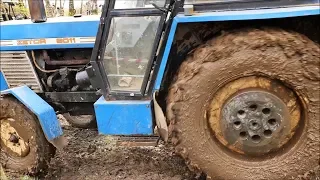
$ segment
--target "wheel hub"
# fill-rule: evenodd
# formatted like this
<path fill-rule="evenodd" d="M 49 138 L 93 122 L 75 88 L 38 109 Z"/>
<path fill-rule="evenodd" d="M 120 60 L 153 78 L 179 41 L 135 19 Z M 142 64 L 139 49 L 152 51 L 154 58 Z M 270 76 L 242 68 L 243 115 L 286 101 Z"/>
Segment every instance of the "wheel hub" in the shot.
<path fill-rule="evenodd" d="M 246 91 L 235 95 L 223 106 L 222 113 L 222 117 L 220 120 L 221 127 L 224 137 L 229 144 L 233 144 L 237 141 L 240 140 L 244 151 L 248 153 L 253 153 L 257 152 L 262 153 L 266 153 L 274 149 L 278 149 L 279 143 L 284 144 L 287 140 L 286 136 L 290 129 L 290 118 L 288 110 L 283 101 L 276 96 L 268 92 L 261 90 L 248 90 Z"/>
<path fill-rule="evenodd" d="M 279 82 L 262 77 L 251 76 L 232 81 L 217 91 L 212 101 L 210 109 L 209 125 L 218 141 L 231 150 L 242 154 L 255 155 L 261 155 L 275 151 L 286 145 L 296 131 L 301 115 L 300 105 L 295 94 L 289 89 Z"/>
<path fill-rule="evenodd" d="M 2 119 L 0 120 L 1 132 L 1 149 L 13 156 L 20 157 L 25 157 L 29 152 L 30 151 L 29 144 L 26 142 L 24 140 L 18 133 L 18 131 L 10 124 L 16 120 L 9 118 L 5 118 L 7 119 Z"/>
<path fill-rule="evenodd" d="M 19 137 L 15 134 L 17 133 L 9 133 L 10 135 L 9 141 L 15 144 L 19 143 Z"/>

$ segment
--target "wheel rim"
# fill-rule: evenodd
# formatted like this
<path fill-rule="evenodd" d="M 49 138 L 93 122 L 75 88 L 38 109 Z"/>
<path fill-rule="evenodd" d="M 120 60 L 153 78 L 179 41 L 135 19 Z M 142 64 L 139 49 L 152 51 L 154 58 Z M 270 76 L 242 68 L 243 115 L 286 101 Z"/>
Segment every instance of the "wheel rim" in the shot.
<path fill-rule="evenodd" d="M 252 155 L 261 155 L 279 150 L 288 143 L 297 130 L 301 115 L 301 106 L 295 93 L 278 81 L 262 77 L 251 76 L 238 79 L 229 83 L 217 91 L 211 103 L 210 110 L 209 125 L 214 135 L 218 141 L 230 150 L 241 154 Z"/>
<path fill-rule="evenodd" d="M 15 128 L 13 125 L 15 121 L 14 119 L 10 118 L 4 118 L 6 119 L 1 119 L 0 123 L 1 135 L 1 149 L 8 154 L 13 157 L 24 157 L 28 155 L 30 151 L 29 143 L 25 141 L 22 137 L 22 132 L 19 132 L 18 128 Z"/>

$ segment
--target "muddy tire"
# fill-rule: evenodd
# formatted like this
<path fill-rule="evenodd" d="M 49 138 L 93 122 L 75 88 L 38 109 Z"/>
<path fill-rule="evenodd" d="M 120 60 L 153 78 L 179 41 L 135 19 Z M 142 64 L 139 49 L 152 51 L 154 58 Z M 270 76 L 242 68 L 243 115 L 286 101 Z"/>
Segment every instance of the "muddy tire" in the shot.
<path fill-rule="evenodd" d="M 167 99 L 167 116 L 170 121 L 170 126 L 172 142 L 176 147 L 176 152 L 186 159 L 187 163 L 192 170 L 207 173 L 208 177 L 213 179 L 240 180 L 249 180 L 266 179 L 270 180 L 281 179 L 294 179 L 319 165 L 320 159 L 320 133 L 319 100 L 320 88 L 319 84 L 320 76 L 319 72 L 320 58 L 319 45 L 304 36 L 294 32 L 287 32 L 282 29 L 245 29 L 227 32 L 209 41 L 204 45 L 198 48 L 184 61 L 179 70 L 175 80 L 171 85 Z M 224 121 L 221 115 L 223 109 L 232 97 L 232 93 L 238 93 L 238 89 L 232 90 L 234 86 L 225 87 L 230 83 L 243 78 L 249 78 L 235 86 L 249 88 L 264 87 L 263 83 L 259 83 L 260 78 L 267 79 L 266 90 L 285 102 L 286 109 L 290 106 L 290 101 L 285 97 L 295 96 L 297 100 L 295 108 L 299 107 L 299 116 L 288 116 L 289 121 L 293 122 L 293 119 L 299 117 L 294 127 L 290 129 L 285 143 L 280 146 L 278 141 L 274 141 L 280 148 L 270 148 L 270 152 L 257 153 L 252 155 L 248 149 L 241 149 L 244 141 L 237 141 L 241 146 L 232 146 L 226 141 L 220 140 L 224 132 L 214 130 L 228 126 L 222 126 L 220 122 Z M 285 91 L 294 92 L 281 98 L 281 92 L 273 86 L 273 82 L 280 84 Z M 225 92 L 220 92 L 220 98 L 225 101 L 217 101 L 218 91 L 224 88 Z M 215 109 L 211 109 L 213 104 L 219 102 Z M 255 83 L 250 87 L 250 77 Z M 280 138 L 284 135 L 278 132 Z"/>
<path fill-rule="evenodd" d="M 1 148 L 0 161 L 2 166 L 7 170 L 25 174 L 25 173 L 33 175 L 41 172 L 45 171 L 50 160 L 54 156 L 55 148 L 47 141 L 37 118 L 33 113 L 29 111 L 26 107 L 13 97 L 9 96 L 5 96 L 0 98 L 1 105 L 0 112 L 1 134 Z"/>
<path fill-rule="evenodd" d="M 69 113 L 64 113 L 63 115 L 66 120 L 74 127 L 81 128 L 94 128 L 98 125 L 96 125 L 96 120 L 94 115 L 72 115 Z"/>

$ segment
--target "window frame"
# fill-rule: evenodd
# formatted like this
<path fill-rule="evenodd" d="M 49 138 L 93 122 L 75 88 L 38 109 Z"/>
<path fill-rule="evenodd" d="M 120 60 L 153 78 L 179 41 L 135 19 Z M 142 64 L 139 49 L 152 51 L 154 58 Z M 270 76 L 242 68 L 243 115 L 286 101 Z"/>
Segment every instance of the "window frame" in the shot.
<path fill-rule="evenodd" d="M 147 89 L 147 86 L 150 79 L 150 74 L 156 58 L 156 54 L 165 23 L 168 12 L 160 9 L 154 8 L 145 8 L 123 9 L 114 9 L 115 3 L 118 0 L 110 0 L 105 2 L 100 20 L 100 26 L 97 35 L 97 37 L 90 61 L 92 65 L 94 73 L 95 79 L 97 83 L 101 82 L 100 86 L 102 93 L 105 97 L 118 97 L 126 99 L 125 97 L 135 97 L 140 98 L 145 96 L 150 88 Z M 140 89 L 136 91 L 126 91 L 112 90 L 110 84 L 104 62 L 104 55 L 111 24 L 111 20 L 115 17 L 142 17 L 145 16 L 159 16 L 160 19 L 155 36 L 150 59 L 149 59 Z M 170 0 L 165 0 L 165 8 Z"/>

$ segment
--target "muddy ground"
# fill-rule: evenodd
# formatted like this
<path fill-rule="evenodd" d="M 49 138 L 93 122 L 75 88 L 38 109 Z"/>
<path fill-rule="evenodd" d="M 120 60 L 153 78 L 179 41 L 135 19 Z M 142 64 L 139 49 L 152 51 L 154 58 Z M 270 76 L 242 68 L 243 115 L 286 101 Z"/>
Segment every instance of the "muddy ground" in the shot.
<path fill-rule="evenodd" d="M 117 146 L 115 140 L 111 137 L 98 135 L 97 130 L 91 129 L 79 129 L 69 126 L 67 122 L 62 120 L 64 131 L 69 142 L 69 144 L 64 151 L 58 151 L 56 155 L 51 161 L 48 174 L 41 178 L 49 180 L 53 179 L 66 180 L 121 180 L 199 180 L 206 180 L 205 175 L 198 177 L 193 173 L 189 171 L 182 158 L 173 153 L 173 147 L 163 145 L 161 141 L 157 147 L 129 147 Z M 299 176 L 296 180 L 320 180 L 320 169 L 319 166 L 304 174 Z"/>
<path fill-rule="evenodd" d="M 137 180 L 158 180 L 160 179 L 169 180 L 194 179 L 194 176 L 185 165 L 183 160 L 172 152 L 172 149 L 161 145 L 157 147 L 122 147 L 116 146 L 113 138 L 105 136 L 99 136 L 96 130 L 92 130 L 78 129 L 69 127 L 65 127 L 64 131 L 69 141 L 69 144 L 64 151 L 59 151 L 51 162 L 50 165 L 48 174 L 43 179 L 64 179 L 68 180 L 73 179 L 97 179 L 114 180 L 118 179 Z"/>
<path fill-rule="evenodd" d="M 31 180 L 37 179 L 52 180 L 126 180 L 194 180 L 196 179 L 203 180 L 207 179 L 203 175 L 197 178 L 194 173 L 190 172 L 181 158 L 174 153 L 172 148 L 161 144 L 155 147 L 129 147 L 117 146 L 114 138 L 98 135 L 97 130 L 93 129 L 80 129 L 71 127 L 64 120 L 63 125 L 64 132 L 70 144 L 62 151 L 57 151 L 55 157 L 51 160 L 48 172 L 40 177 L 32 178 L 25 176 L 15 176 L 8 179 Z M 320 180 L 320 169 L 318 165 L 314 170 L 298 177 L 297 180 Z M 6 174 L 9 176 L 13 174 Z"/>
<path fill-rule="evenodd" d="M 117 141 L 112 137 L 99 135 L 96 129 L 80 129 L 70 126 L 61 115 L 59 117 L 69 144 L 63 151 L 57 151 L 55 157 L 51 160 L 48 172 L 42 179 L 77 180 L 84 180 L 88 179 L 93 180 L 116 180 L 120 179 L 127 180 L 157 180 L 161 179 L 165 180 L 200 179 L 206 179 L 202 177 L 196 178 L 194 174 L 188 170 L 183 160 L 173 152 L 173 147 L 167 147 L 160 141 L 157 146 L 134 147 L 122 146 L 117 145 Z"/>

